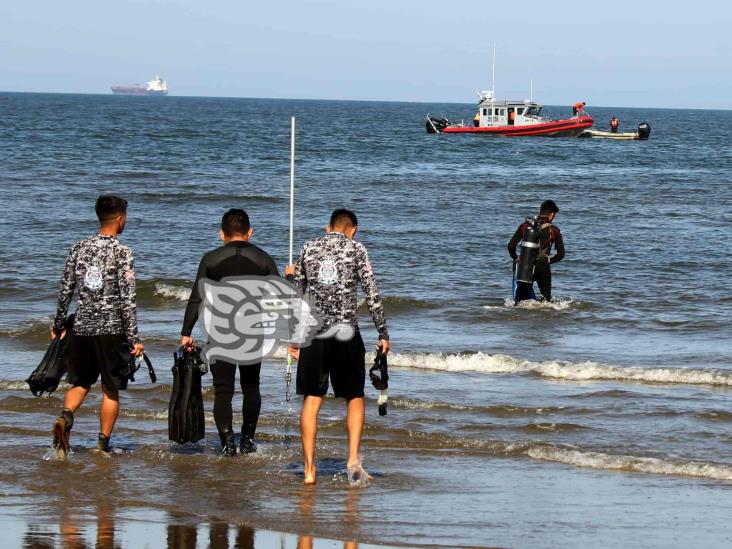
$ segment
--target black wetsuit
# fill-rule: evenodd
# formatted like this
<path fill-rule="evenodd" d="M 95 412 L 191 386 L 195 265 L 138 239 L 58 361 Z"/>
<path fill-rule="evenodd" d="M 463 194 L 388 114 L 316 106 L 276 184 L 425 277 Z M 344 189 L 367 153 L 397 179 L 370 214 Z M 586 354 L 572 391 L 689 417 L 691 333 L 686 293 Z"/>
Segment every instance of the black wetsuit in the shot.
<path fill-rule="evenodd" d="M 542 223 L 540 231 L 540 246 L 539 255 L 536 261 L 533 278 L 537 283 L 542 297 L 546 300 L 551 301 L 551 271 L 550 264 L 559 262 L 565 257 L 565 250 L 562 235 L 559 228 L 549 223 Z M 516 231 L 507 246 L 510 255 L 515 261 L 518 257 L 516 249 L 528 224 L 523 222 Z M 527 299 L 531 293 L 532 285 L 519 282 L 516 298 L 516 302 Z M 556 254 L 550 257 L 552 244 L 555 248 Z"/>
<path fill-rule="evenodd" d="M 202 258 L 185 313 L 181 335 L 190 336 L 198 317 L 201 300 L 198 285 L 200 279 L 219 281 L 225 277 L 238 276 L 255 276 L 280 275 L 275 263 L 271 256 L 253 244 L 243 241 L 234 241 L 207 253 Z M 235 386 L 236 365 L 218 360 L 211 367 L 215 392 L 214 409 L 214 417 L 222 442 L 233 438 L 233 424 L 232 402 Z M 242 411 L 243 415 L 242 436 L 251 439 L 254 435 L 261 406 L 261 397 L 259 387 L 259 378 L 261 363 L 248 365 L 239 365 L 241 387 L 243 395 Z"/>

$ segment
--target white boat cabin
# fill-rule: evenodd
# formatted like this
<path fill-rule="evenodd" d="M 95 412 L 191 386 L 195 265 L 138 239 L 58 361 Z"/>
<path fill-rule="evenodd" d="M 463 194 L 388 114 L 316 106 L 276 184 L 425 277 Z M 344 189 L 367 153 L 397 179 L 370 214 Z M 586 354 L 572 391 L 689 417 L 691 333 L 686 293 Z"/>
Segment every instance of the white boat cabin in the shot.
<path fill-rule="evenodd" d="M 474 126 L 476 121 L 478 122 L 478 127 L 490 127 L 515 125 L 520 126 L 543 123 L 545 121 L 539 116 L 543 106 L 530 100 L 516 101 L 499 101 L 495 100 L 491 91 L 484 91 L 481 96 L 478 106 L 478 112 L 474 120 Z"/>

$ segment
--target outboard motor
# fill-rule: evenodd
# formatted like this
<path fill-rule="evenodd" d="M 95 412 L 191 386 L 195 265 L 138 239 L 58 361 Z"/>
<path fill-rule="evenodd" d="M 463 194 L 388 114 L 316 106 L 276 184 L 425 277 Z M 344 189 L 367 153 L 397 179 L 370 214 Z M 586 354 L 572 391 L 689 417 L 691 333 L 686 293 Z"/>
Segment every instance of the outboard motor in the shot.
<path fill-rule="evenodd" d="M 450 124 L 449 120 L 445 117 L 440 118 L 436 117 L 428 116 L 426 123 L 426 130 L 428 134 L 440 133 Z"/>
<path fill-rule="evenodd" d="M 639 139 L 643 140 L 649 138 L 651 132 L 651 128 L 650 126 L 647 122 L 643 122 L 638 125 L 638 131 Z"/>
<path fill-rule="evenodd" d="M 520 244 L 521 248 L 515 276 L 516 281 L 532 284 L 533 280 L 533 276 L 535 263 L 539 253 L 540 243 L 540 222 L 538 217 L 526 217 L 527 226 L 523 234 L 522 240 Z"/>

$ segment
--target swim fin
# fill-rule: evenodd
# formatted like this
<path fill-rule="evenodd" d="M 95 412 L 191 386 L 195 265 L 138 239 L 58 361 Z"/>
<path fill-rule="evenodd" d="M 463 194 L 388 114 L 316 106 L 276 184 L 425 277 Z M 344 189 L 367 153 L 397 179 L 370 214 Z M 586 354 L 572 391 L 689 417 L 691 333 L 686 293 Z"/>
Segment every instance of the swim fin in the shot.
<path fill-rule="evenodd" d="M 64 357 L 65 352 L 73 336 L 72 330 L 74 319 L 73 314 L 66 318 L 65 324 L 66 334 L 63 339 L 57 338 L 52 341 L 39 364 L 26 381 L 32 393 L 36 396 L 42 396 L 44 392 L 48 394 L 53 393 L 57 388 L 61 379 L 67 372 L 67 367 Z"/>
<path fill-rule="evenodd" d="M 173 387 L 169 404 L 168 424 L 170 440 L 179 443 L 196 442 L 204 438 L 205 432 L 205 420 L 201 381 L 202 375 L 208 371 L 208 367 L 202 360 L 200 356 L 200 349 L 196 348 L 193 352 L 187 352 L 181 347 L 174 353 L 173 378 Z"/>

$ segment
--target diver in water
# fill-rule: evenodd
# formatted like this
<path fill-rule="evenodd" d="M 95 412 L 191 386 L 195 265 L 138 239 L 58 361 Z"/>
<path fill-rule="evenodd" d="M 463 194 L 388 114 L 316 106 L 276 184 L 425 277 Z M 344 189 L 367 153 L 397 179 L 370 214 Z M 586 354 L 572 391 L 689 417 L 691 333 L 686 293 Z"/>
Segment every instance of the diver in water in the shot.
<path fill-rule="evenodd" d="M 73 386 L 65 393 L 62 415 L 56 419 L 53 429 L 53 445 L 59 459 L 65 459 L 70 449 L 69 439 L 74 420 L 74 413 L 81 405 L 93 384 L 101 377 L 103 395 L 101 404 L 98 449 L 109 453 L 109 442 L 119 411 L 119 391 L 127 388 L 128 378 L 123 369 L 127 361 L 123 354 L 128 352 L 137 357 L 143 356 L 144 346 L 138 337 L 136 307 L 136 287 L 132 251 L 118 242 L 117 236 L 123 232 L 126 223 L 127 200 L 114 196 L 101 196 L 96 201 L 95 210 L 100 223 L 99 233 L 76 243 L 68 255 L 59 292 L 57 312 L 51 332 L 52 339 L 70 337 L 65 359 L 68 370 L 68 383 Z M 76 287 L 79 297 L 71 334 L 66 334 L 65 319 Z M 125 344 L 129 345 L 129 351 L 124 349 Z"/>
<path fill-rule="evenodd" d="M 181 334 L 181 346 L 189 352 L 195 350 L 195 342 L 190 335 L 198 318 L 202 298 L 199 291 L 199 281 L 203 278 L 219 282 L 225 277 L 240 276 L 281 276 L 272 257 L 249 241 L 253 233 L 247 213 L 240 209 L 230 209 L 222 218 L 219 237 L 225 244 L 205 254 L 202 258 L 186 309 Z M 213 414 L 222 445 L 222 455 L 233 457 L 236 453 L 235 435 L 233 429 L 232 401 L 235 390 L 235 378 L 237 365 L 219 360 L 210 365 L 215 393 Z M 239 364 L 240 384 L 243 395 L 242 411 L 243 417 L 239 450 L 243 454 L 256 452 L 254 437 L 261 406 L 260 381 L 261 363 L 251 364 Z"/>
<path fill-rule="evenodd" d="M 537 221 L 539 225 L 539 251 L 535 263 L 533 273 L 533 280 L 537 283 L 542 297 L 541 300 L 551 301 L 551 264 L 561 261 L 565 255 L 565 250 L 561 232 L 553 223 L 559 210 L 555 202 L 551 200 L 546 200 L 541 205 Z M 519 257 L 516 250 L 517 246 L 522 239 L 529 222 L 525 222 L 520 225 L 507 245 L 508 251 L 514 262 L 514 269 L 516 268 Z M 533 298 L 533 283 L 517 282 L 514 297 L 516 305 L 523 300 Z M 556 252 L 554 256 L 550 256 L 553 245 Z"/>
<path fill-rule="evenodd" d="M 294 276 L 294 281 L 301 292 L 308 291 L 310 305 L 321 321 L 319 332 L 309 346 L 298 349 L 290 348 L 290 354 L 298 359 L 296 382 L 297 393 L 304 397 L 301 415 L 301 428 L 304 459 L 304 484 L 316 484 L 315 455 L 318 414 L 328 389 L 330 379 L 335 396 L 347 400 L 348 452 L 347 464 L 349 483 L 362 485 L 370 478 L 361 465 L 359 453 L 364 421 L 365 347 L 358 327 L 357 306 L 357 286 L 361 286 L 374 323 L 379 335 L 377 347 L 384 354 L 388 353 L 390 346 L 383 306 L 365 246 L 353 240 L 357 231 L 357 218 L 353 212 L 343 209 L 333 211 L 325 236 L 304 243 L 297 264 L 288 266 L 285 274 Z"/>

